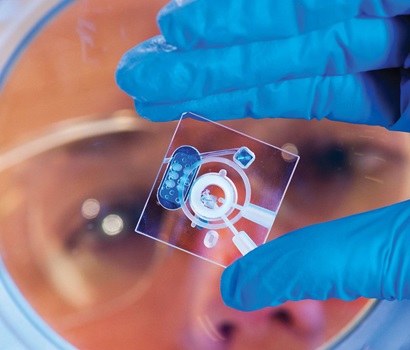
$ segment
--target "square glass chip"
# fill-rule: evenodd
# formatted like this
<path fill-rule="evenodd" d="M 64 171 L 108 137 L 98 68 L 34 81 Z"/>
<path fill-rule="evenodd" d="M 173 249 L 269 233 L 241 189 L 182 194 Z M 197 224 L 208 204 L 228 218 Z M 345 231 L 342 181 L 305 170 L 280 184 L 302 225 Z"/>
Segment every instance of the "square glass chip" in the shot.
<path fill-rule="evenodd" d="M 136 228 L 137 232 L 222 266 L 226 266 L 266 241 L 298 161 L 298 156 L 280 148 L 273 146 L 191 113 L 185 113 L 180 120 Z"/>

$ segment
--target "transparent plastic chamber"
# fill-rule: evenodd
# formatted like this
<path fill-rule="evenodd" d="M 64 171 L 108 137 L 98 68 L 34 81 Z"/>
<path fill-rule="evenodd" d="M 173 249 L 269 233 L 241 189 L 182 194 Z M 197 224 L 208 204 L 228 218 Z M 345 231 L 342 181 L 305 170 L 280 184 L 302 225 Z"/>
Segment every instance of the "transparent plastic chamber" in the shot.
<path fill-rule="evenodd" d="M 192 113 L 184 113 L 180 120 L 146 205 L 135 231 L 225 267 L 265 242 L 276 217 L 287 188 L 299 159 L 297 155 L 264 143 Z"/>
<path fill-rule="evenodd" d="M 382 129 L 321 121 L 251 120 L 223 122 L 228 128 L 190 118 L 180 123 L 202 123 L 195 133 L 175 133 L 177 122 L 154 124 L 135 115 L 132 100 L 115 86 L 114 72 L 121 55 L 137 43 L 157 34 L 155 15 L 166 1 L 94 0 L 65 1 L 53 0 L 0 0 L 0 282 L 0 348 L 5 349 L 312 349 L 320 348 L 351 349 L 392 349 L 410 347 L 407 326 L 410 321 L 410 308 L 407 302 L 378 302 L 359 300 L 349 303 L 336 300 L 321 302 L 309 300 L 243 314 L 224 306 L 219 293 L 219 280 L 223 267 L 257 245 L 297 228 L 393 203 L 409 197 L 410 143 L 407 135 L 390 133 Z M 171 193 L 177 175 L 187 187 L 181 186 Z M 185 172 L 178 165 L 183 157 L 190 164 Z M 287 185 L 299 158 L 298 166 L 286 191 Z M 157 240 L 182 248 L 176 249 Z"/>

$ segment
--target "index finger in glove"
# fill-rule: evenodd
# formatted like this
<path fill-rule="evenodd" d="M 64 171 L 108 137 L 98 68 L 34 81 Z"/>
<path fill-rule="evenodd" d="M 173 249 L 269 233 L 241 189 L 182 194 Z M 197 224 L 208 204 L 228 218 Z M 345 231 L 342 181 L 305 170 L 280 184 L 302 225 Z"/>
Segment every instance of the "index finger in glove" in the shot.
<path fill-rule="evenodd" d="M 249 89 L 232 91 L 219 94 L 210 95 L 203 98 L 174 103 L 153 103 L 136 101 L 135 106 L 140 115 L 153 121 L 167 121 L 179 118 L 183 112 L 190 111 L 201 115 L 212 120 L 229 119 L 237 119 L 247 117 L 259 118 L 272 117 L 311 119 L 326 119 L 361 124 L 378 125 L 391 128 L 399 120 L 403 119 L 402 130 L 410 130 L 408 119 L 404 116 L 400 117 L 400 72 L 395 70 L 383 70 L 359 74 L 338 76 L 312 77 L 300 79 L 286 80 Z"/>

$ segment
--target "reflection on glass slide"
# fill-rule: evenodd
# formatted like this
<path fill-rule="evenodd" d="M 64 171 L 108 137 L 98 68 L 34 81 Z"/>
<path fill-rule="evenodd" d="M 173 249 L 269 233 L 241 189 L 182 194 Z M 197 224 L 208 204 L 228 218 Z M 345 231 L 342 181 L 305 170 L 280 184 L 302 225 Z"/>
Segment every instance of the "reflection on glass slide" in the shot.
<path fill-rule="evenodd" d="M 299 159 L 297 155 L 263 142 L 191 113 L 185 113 L 180 120 L 149 197 L 136 228 L 137 232 L 148 236 L 222 266 L 226 266 L 265 242 L 277 215 L 278 210 Z M 158 217 L 161 221 L 158 226 Z"/>

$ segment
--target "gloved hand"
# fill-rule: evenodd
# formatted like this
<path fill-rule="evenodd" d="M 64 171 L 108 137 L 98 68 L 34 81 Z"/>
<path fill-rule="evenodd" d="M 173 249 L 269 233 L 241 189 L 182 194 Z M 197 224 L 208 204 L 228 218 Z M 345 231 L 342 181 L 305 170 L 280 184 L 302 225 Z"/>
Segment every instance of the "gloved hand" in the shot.
<path fill-rule="evenodd" d="M 246 311 L 254 310 L 269 306 L 274 306 L 289 300 L 296 300 L 308 299 L 325 300 L 333 297 L 345 300 L 352 300 L 362 296 L 369 298 L 400 300 L 410 298 L 410 201 L 405 201 L 388 207 L 296 230 L 260 246 L 235 262 L 224 271 L 221 282 L 221 290 L 224 301 L 229 306 Z"/>
<path fill-rule="evenodd" d="M 177 119 L 183 112 L 192 111 L 212 119 L 222 119 L 247 117 L 326 118 L 334 120 L 383 126 L 395 130 L 410 131 L 410 88 L 408 75 L 410 44 L 410 27 L 409 23 L 410 2 L 405 0 L 323 0 L 251 1 L 243 0 L 209 0 L 187 1 L 173 1 L 160 12 L 158 19 L 162 35 L 145 42 L 125 54 L 119 65 L 116 76 L 118 84 L 133 97 L 139 114 L 155 121 Z M 410 298 L 410 202 L 404 202 L 383 209 L 297 230 L 259 247 L 227 268 L 222 276 L 221 291 L 226 304 L 244 310 L 253 310 L 269 305 L 277 305 L 287 300 L 340 298 L 350 300 L 360 296 L 393 299 Z"/>
<path fill-rule="evenodd" d="M 158 20 L 163 36 L 156 37 L 145 42 L 125 54 L 120 63 L 116 75 L 118 84 L 135 99 L 136 108 L 140 115 L 156 121 L 176 119 L 184 112 L 191 111 L 212 119 L 251 117 L 321 118 L 374 125 L 380 125 L 397 130 L 410 130 L 410 112 L 409 107 L 410 89 L 408 73 L 410 45 L 410 24 L 406 14 L 410 13 L 410 3 L 406 0 L 321 0 L 254 1 L 240 0 L 204 0 L 192 1 L 174 0 L 159 13 Z"/>

